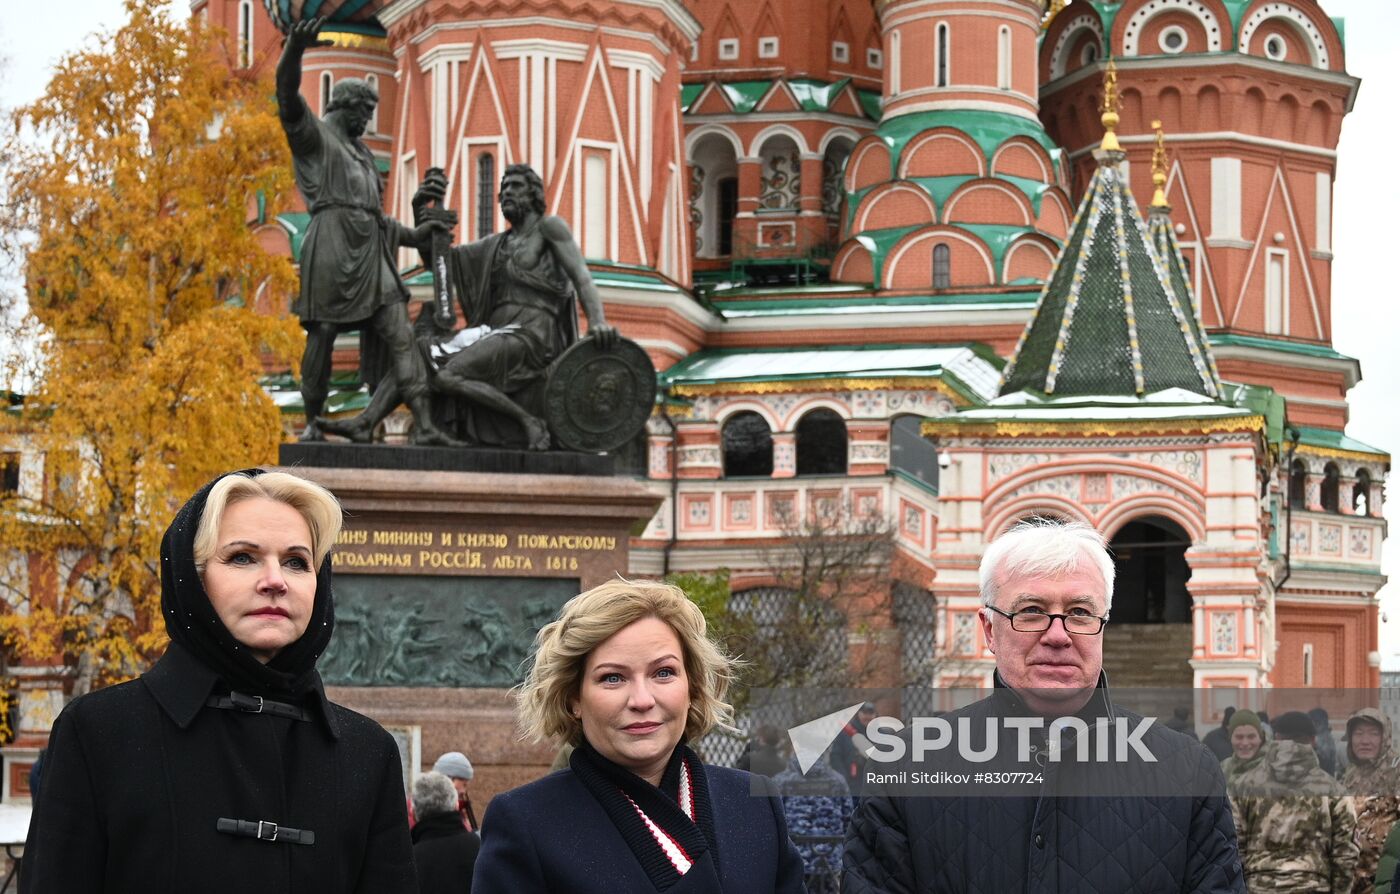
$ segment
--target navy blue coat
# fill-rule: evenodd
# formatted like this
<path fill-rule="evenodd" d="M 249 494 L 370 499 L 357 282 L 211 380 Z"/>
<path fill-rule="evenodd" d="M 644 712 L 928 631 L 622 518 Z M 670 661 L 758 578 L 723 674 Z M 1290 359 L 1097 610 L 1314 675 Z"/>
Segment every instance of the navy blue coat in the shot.
<path fill-rule="evenodd" d="M 1218 762 L 1202 744 L 1157 724 L 1141 740 L 1167 775 L 1150 781 L 1160 792 L 1129 795 L 1133 763 L 1047 763 L 1041 784 L 1025 784 L 1026 796 L 961 791 L 957 796 L 879 796 L 863 799 L 852 820 L 844 855 L 843 894 L 988 894 L 1073 892 L 1243 894 L 1245 890 L 1233 823 Z M 997 694 L 944 717 L 952 723 L 966 716 L 972 730 L 984 729 L 987 718 L 999 717 L 1011 690 L 999 689 Z M 1108 706 L 1108 715 L 1126 718 L 1135 728 L 1140 716 Z M 1017 750 L 1005 741 L 993 761 Z M 1105 682 L 1101 679 L 1100 704 L 1109 706 Z M 934 771 L 953 768 L 921 763 L 920 769 Z M 972 769 L 1001 770 L 994 762 Z M 1095 790 L 1105 794 L 1054 794 Z"/>
<path fill-rule="evenodd" d="M 641 894 L 655 888 L 599 802 L 567 768 L 492 799 L 483 821 L 481 850 L 477 860 L 472 889 L 475 894 Z M 803 894 L 803 863 L 788 836 L 783 810 L 770 780 L 741 771 L 705 765 L 716 832 L 717 873 L 726 894 Z M 756 779 L 771 796 L 758 798 L 750 794 L 751 781 Z M 684 876 L 668 890 L 672 894 L 687 894 L 687 880 Z"/>

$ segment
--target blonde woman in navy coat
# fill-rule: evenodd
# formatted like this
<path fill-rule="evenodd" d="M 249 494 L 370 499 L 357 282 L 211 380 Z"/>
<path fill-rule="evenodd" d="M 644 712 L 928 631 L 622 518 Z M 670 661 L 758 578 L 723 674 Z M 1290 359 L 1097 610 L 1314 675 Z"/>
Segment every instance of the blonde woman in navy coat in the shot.
<path fill-rule="evenodd" d="M 802 861 L 788 836 L 783 811 L 769 780 L 736 770 L 705 765 L 686 744 L 733 717 L 724 697 L 732 676 L 732 664 L 706 636 L 704 617 L 679 589 L 661 583 L 614 580 L 573 598 L 538 635 L 533 665 L 517 696 L 523 728 L 532 739 L 574 744 L 568 768 L 494 798 L 486 814 L 472 891 L 476 894 L 644 894 L 655 890 L 680 894 L 797 894 L 804 891 Z"/>

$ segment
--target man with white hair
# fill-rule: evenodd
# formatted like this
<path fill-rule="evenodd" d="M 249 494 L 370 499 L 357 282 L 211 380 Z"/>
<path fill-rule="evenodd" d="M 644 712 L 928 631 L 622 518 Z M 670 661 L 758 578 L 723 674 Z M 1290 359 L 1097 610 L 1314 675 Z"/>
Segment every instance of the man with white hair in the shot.
<path fill-rule="evenodd" d="M 412 799 L 417 821 L 412 830 L 414 859 L 420 894 L 459 894 L 470 891 L 475 861 L 480 849 L 479 839 L 462 825 L 457 809 L 458 794 L 451 779 L 439 772 L 429 772 L 418 777 L 413 786 Z"/>
<path fill-rule="evenodd" d="M 884 787 L 862 801 L 848 832 L 843 889 L 847 894 L 1028 891 L 1141 891 L 1244 892 L 1242 870 L 1218 761 L 1197 742 L 1111 704 L 1102 665 L 1102 630 L 1109 617 L 1114 569 L 1102 535 L 1087 525 L 1037 518 L 1021 522 L 987 546 L 979 570 L 982 634 L 996 661 L 993 695 L 934 721 L 914 724 L 910 767 L 925 774 L 879 778 Z M 920 734 L 934 724 L 959 738 L 955 747 L 933 748 Z M 877 747 L 908 740 L 881 736 L 877 718 L 868 734 Z M 906 779 L 925 780 L 921 787 L 909 788 Z"/>

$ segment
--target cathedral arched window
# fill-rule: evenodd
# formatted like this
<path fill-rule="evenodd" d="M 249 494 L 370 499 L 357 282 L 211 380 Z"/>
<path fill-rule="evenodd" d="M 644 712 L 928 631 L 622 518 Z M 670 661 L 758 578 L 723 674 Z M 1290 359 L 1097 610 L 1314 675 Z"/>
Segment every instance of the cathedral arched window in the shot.
<path fill-rule="evenodd" d="M 1297 509 L 1306 509 L 1306 481 L 1307 475 L 1306 468 L 1303 462 L 1295 459 L 1291 464 L 1289 479 L 1289 507 Z"/>
<path fill-rule="evenodd" d="M 477 161 L 476 208 L 477 239 L 483 238 L 494 233 L 496 209 L 495 202 L 496 181 L 494 157 L 491 153 L 482 153 Z"/>
<path fill-rule="evenodd" d="M 825 408 L 817 408 L 805 414 L 798 422 L 796 428 L 796 475 L 845 474 L 847 470 L 847 432 L 845 422 L 835 411 Z"/>
<path fill-rule="evenodd" d="M 938 243 L 933 247 L 932 264 L 932 288 L 937 289 L 949 289 L 951 280 L 950 269 L 950 247 L 945 243 Z"/>
<path fill-rule="evenodd" d="M 253 64 L 254 41 L 253 28 L 253 5 L 252 0 L 241 0 L 238 10 L 237 30 L 238 34 L 237 43 L 238 67 L 244 69 L 251 68 Z"/>
<path fill-rule="evenodd" d="M 998 88 L 1005 90 L 1010 90 L 1012 85 L 1012 38 L 1010 28 L 1003 25 L 999 30 L 998 51 Z"/>
<path fill-rule="evenodd" d="M 1354 514 L 1362 516 L 1372 515 L 1370 503 L 1371 477 L 1368 471 L 1364 469 L 1359 469 L 1356 475 L 1356 479 L 1352 494 L 1352 507 Z"/>
<path fill-rule="evenodd" d="M 320 76 L 320 111 L 321 115 L 325 115 L 331 100 L 333 84 L 333 75 L 328 71 L 323 71 Z"/>
<path fill-rule="evenodd" d="M 1320 501 L 1323 511 L 1335 513 L 1339 511 L 1340 470 L 1335 463 L 1328 463 L 1325 467 L 1320 493 Z"/>
<path fill-rule="evenodd" d="M 376 134 L 379 132 L 378 123 L 378 116 L 380 103 L 376 102 L 365 131 L 370 134 Z M 376 97 L 380 97 L 379 90 L 379 80 L 377 74 L 366 74 L 366 82 L 373 91 Z"/>
<path fill-rule="evenodd" d="M 773 470 L 773 445 L 772 434 L 767 422 L 760 414 L 752 411 L 740 411 L 725 421 L 721 435 L 723 458 L 723 470 L 725 477 L 771 477 Z"/>
<path fill-rule="evenodd" d="M 937 74 L 936 87 L 945 87 L 949 85 L 949 46 L 950 42 L 949 27 L 946 23 L 940 23 L 937 27 L 937 43 L 936 58 Z"/>

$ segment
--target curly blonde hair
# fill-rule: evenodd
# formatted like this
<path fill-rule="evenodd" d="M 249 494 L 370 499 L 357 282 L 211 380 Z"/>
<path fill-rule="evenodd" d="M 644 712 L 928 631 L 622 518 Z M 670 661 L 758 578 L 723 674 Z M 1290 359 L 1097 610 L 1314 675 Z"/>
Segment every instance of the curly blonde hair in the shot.
<path fill-rule="evenodd" d="M 567 601 L 557 619 L 541 628 L 535 639 L 535 651 L 526 679 L 514 692 L 524 736 L 536 742 L 562 742 L 577 746 L 583 737 L 582 722 L 570 712 L 570 702 L 579 696 L 588 655 L 599 645 L 637 620 L 654 617 L 668 624 L 681 643 L 690 696 L 684 735 L 691 742 L 717 726 L 733 730 L 733 707 L 724 700 L 734 677 L 735 662 L 707 637 L 705 617 L 678 587 L 654 581 L 631 581 L 619 578 L 595 587 Z"/>

